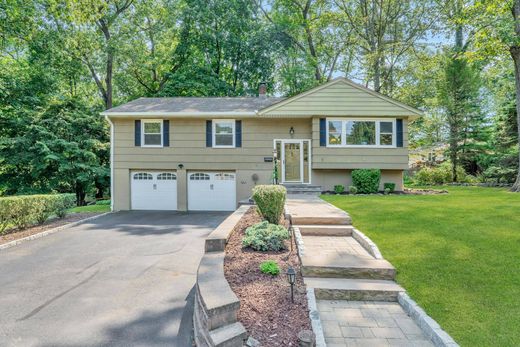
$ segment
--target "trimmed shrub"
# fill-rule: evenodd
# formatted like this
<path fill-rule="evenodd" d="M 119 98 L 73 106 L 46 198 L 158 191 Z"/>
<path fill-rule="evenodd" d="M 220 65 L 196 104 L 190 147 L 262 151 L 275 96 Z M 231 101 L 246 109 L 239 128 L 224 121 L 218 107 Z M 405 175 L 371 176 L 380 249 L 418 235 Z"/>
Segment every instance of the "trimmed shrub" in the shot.
<path fill-rule="evenodd" d="M 55 215 L 61 218 L 65 216 L 68 209 L 74 206 L 75 202 L 75 194 L 50 194 L 48 195 L 26 195 L 6 197 L 0 198 L 0 233 L 4 232 L 7 228 L 11 226 L 23 229 L 35 223 L 41 224 L 45 222 L 51 215 Z"/>
<path fill-rule="evenodd" d="M 352 179 L 353 185 L 357 188 L 359 193 L 369 194 L 372 193 L 377 193 L 379 190 L 379 185 L 381 173 L 380 169 L 361 169 L 352 171 Z"/>
<path fill-rule="evenodd" d="M 283 212 L 286 198 L 286 188 L 280 185 L 258 185 L 253 188 L 252 197 L 256 204 L 259 212 L 262 217 L 270 223 L 277 224 L 278 223 Z"/>
<path fill-rule="evenodd" d="M 284 240 L 290 239 L 290 232 L 284 227 L 276 224 L 272 224 L 266 221 L 263 221 L 252 226 L 246 229 L 245 236 L 242 241 L 243 247 L 250 247 L 255 250 L 260 251 L 277 251 L 285 249 Z"/>
<path fill-rule="evenodd" d="M 395 188 L 396 184 L 394 183 L 387 183 L 389 182 L 383 184 L 383 185 L 385 192 L 388 188 L 389 192 L 389 193 L 393 193 L 395 190 Z"/>
<path fill-rule="evenodd" d="M 96 201 L 95 205 L 109 205 L 111 204 L 111 200 L 109 199 L 105 200 L 100 200 Z"/>
<path fill-rule="evenodd" d="M 273 276 L 277 276 L 280 272 L 280 269 L 278 265 L 275 261 L 271 260 L 267 260 L 269 261 L 265 261 L 260 264 L 260 270 L 262 273 L 269 274 Z"/>
<path fill-rule="evenodd" d="M 340 194 L 344 192 L 345 191 L 345 187 L 342 185 L 335 185 L 334 188 L 334 190 L 336 194 Z"/>
<path fill-rule="evenodd" d="M 354 195 L 357 194 L 358 190 L 355 186 L 349 186 L 349 193 Z"/>
<path fill-rule="evenodd" d="M 384 191 L 384 195 L 389 195 L 391 192 L 390 188 L 385 188 Z"/>
<path fill-rule="evenodd" d="M 417 172 L 413 177 L 413 180 L 416 185 L 440 185 L 453 182 L 453 176 L 452 172 L 451 163 L 447 161 L 438 166 L 434 167 L 424 167 Z M 473 181 L 472 176 L 466 174 L 466 173 L 462 167 L 458 167 L 457 172 L 458 182 L 463 183 L 467 183 Z"/>

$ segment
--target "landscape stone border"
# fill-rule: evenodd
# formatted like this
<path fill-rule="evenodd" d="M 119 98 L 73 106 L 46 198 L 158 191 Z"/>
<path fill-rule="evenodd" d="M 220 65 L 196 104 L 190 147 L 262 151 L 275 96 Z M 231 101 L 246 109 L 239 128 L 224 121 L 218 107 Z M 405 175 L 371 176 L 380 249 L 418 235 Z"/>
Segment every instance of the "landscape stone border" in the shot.
<path fill-rule="evenodd" d="M 307 288 L 306 292 L 308 301 L 309 316 L 311 321 L 311 326 L 316 338 L 316 347 L 327 347 L 324 336 L 323 328 L 320 317 L 315 295 L 314 288 Z"/>
<path fill-rule="evenodd" d="M 410 298 L 406 292 L 400 292 L 398 295 L 398 302 L 406 313 L 413 319 L 427 337 L 429 337 L 436 347 L 454 347 L 459 346 L 447 332 L 443 330 L 440 326 L 434 319 L 427 315 L 425 311 L 414 301 Z"/>
<path fill-rule="evenodd" d="M 363 233 L 357 229 L 354 228 L 352 233 L 352 237 L 370 254 L 376 259 L 384 259 L 376 244 L 367 236 Z"/>
<path fill-rule="evenodd" d="M 240 304 L 240 300 L 232 290 L 224 275 L 225 246 L 240 220 L 251 207 L 250 205 L 243 205 L 229 216 L 207 236 L 205 244 L 205 253 L 200 262 L 197 274 L 193 320 L 195 344 L 200 347 L 242 347 L 247 336 L 247 332 L 244 326 L 238 321 L 237 317 Z"/>
<path fill-rule="evenodd" d="M 105 213 L 85 218 L 78 221 L 73 222 L 65 224 L 61 226 L 46 230 L 39 233 L 35 234 L 0 245 L 0 250 L 7 249 L 25 242 L 37 239 L 57 232 L 67 228 L 73 227 L 88 221 L 93 220 L 112 213 L 113 212 L 107 212 Z"/>

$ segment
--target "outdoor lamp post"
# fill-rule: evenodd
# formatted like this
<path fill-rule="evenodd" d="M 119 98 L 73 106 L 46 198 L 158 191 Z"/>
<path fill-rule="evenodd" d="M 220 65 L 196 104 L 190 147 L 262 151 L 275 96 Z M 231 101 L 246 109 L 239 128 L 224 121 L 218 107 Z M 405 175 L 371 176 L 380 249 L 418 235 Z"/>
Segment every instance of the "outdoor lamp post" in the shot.
<path fill-rule="evenodd" d="M 287 278 L 289 283 L 291 287 L 291 300 L 293 304 L 294 302 L 294 296 L 293 294 L 294 290 L 294 286 L 296 278 L 296 274 L 295 270 L 291 267 L 289 267 L 287 271 Z"/>

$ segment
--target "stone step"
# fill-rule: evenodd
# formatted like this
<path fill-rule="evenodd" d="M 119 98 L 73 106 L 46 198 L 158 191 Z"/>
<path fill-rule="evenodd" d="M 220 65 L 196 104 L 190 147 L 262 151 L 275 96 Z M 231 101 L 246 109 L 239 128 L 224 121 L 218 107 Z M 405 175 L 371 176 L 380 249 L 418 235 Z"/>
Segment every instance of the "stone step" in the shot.
<path fill-rule="evenodd" d="M 354 254 L 342 255 L 327 252 L 323 254 L 313 254 L 307 251 L 301 258 L 302 266 L 302 272 L 303 276 L 313 277 L 334 278 L 366 279 L 389 280 L 394 280 L 395 276 L 395 268 L 386 260 L 363 257 Z"/>
<path fill-rule="evenodd" d="M 220 347 L 243 346 L 244 341 L 247 337 L 247 332 L 244 326 L 241 323 L 237 322 L 236 323 L 224 326 L 214 330 L 210 331 L 210 337 L 215 347 Z"/>
<path fill-rule="evenodd" d="M 302 236 L 351 236 L 353 232 L 354 227 L 350 225 L 295 225 L 294 227 L 298 228 Z"/>
<path fill-rule="evenodd" d="M 350 216 L 346 215 L 340 216 L 331 216 L 309 215 L 299 216 L 291 214 L 291 220 L 293 225 L 350 225 L 352 224 Z"/>
<path fill-rule="evenodd" d="M 304 281 L 307 288 L 314 288 L 315 294 L 317 299 L 330 300 L 370 301 L 397 301 L 398 292 L 404 292 L 404 289 L 393 281 L 383 280 L 357 279 L 323 278 L 305 277 Z"/>

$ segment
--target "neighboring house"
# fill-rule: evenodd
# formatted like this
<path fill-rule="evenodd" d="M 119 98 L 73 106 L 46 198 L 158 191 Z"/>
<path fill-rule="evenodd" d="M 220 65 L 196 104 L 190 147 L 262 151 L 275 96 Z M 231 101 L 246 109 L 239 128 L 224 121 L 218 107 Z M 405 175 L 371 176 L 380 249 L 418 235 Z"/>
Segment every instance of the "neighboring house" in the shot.
<path fill-rule="evenodd" d="M 308 186 L 312 190 L 332 190 L 335 185 L 351 186 L 351 170 L 363 168 L 377 168 L 382 170 L 381 183 L 394 182 L 398 191 L 403 189 L 403 170 L 408 169 L 408 151 L 407 130 L 409 121 L 421 116 L 421 111 L 405 105 L 343 78 L 338 78 L 301 94 L 288 98 L 273 98 L 265 96 L 265 85 L 260 86 L 259 97 L 197 97 L 141 98 L 103 112 L 111 125 L 112 210 L 146 209 L 169 210 L 234 210 L 240 200 L 249 198 L 253 185 L 272 183 L 274 155 L 279 158 L 280 182 L 286 185 Z"/>

